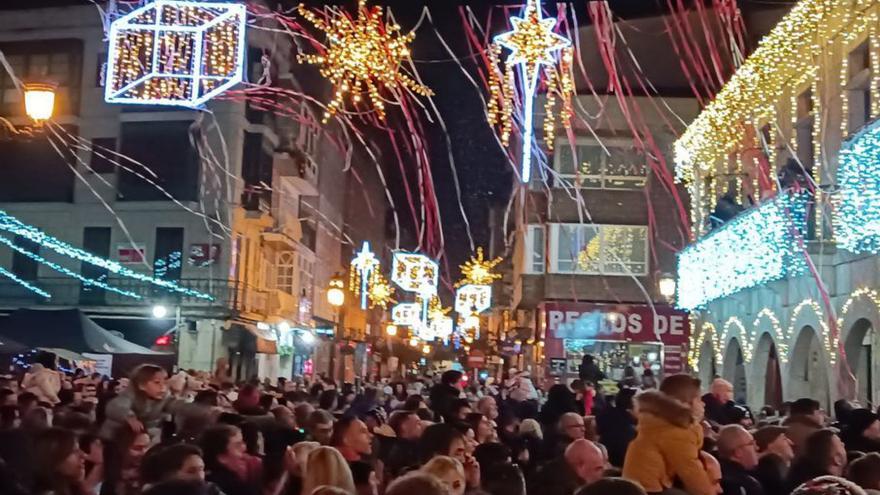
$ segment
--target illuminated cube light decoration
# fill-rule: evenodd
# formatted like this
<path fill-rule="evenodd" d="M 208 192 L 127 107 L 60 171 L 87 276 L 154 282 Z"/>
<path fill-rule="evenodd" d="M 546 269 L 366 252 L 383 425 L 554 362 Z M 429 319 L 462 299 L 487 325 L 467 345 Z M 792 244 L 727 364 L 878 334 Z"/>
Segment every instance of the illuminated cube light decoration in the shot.
<path fill-rule="evenodd" d="M 461 315 L 479 314 L 491 307 L 492 286 L 488 285 L 475 285 L 469 284 L 461 287 L 456 290 L 455 311 Z"/>
<path fill-rule="evenodd" d="M 427 330 L 424 337 L 419 336 L 424 340 L 430 341 L 438 338 L 447 341 L 453 332 L 454 322 L 452 318 L 447 316 L 443 316 L 441 317 L 430 320 Z"/>
<path fill-rule="evenodd" d="M 244 4 L 157 0 L 116 19 L 110 26 L 108 57 L 105 86 L 105 100 L 110 103 L 118 103 L 198 107 L 229 88 L 242 81 L 245 52 L 246 10 Z"/>
<path fill-rule="evenodd" d="M 880 121 L 875 121 L 842 144 L 837 171 L 837 182 L 840 187 L 840 193 L 836 199 L 834 221 L 836 238 L 841 247 L 855 253 L 880 253 Z"/>
<path fill-rule="evenodd" d="M 398 252 L 393 254 L 392 273 L 392 281 L 400 287 L 403 291 L 417 294 L 426 299 L 436 294 L 439 280 L 439 268 L 436 262 L 422 254 Z"/>
<path fill-rule="evenodd" d="M 407 326 L 418 327 L 422 322 L 421 318 L 422 306 L 420 303 L 399 303 L 392 308 L 391 313 L 392 322 L 398 326 Z"/>
<path fill-rule="evenodd" d="M 678 306 L 686 310 L 703 308 L 707 303 L 742 290 L 803 272 L 806 266 L 799 239 L 806 230 L 806 216 L 807 194 L 783 192 L 776 197 L 742 214 L 678 253 Z"/>

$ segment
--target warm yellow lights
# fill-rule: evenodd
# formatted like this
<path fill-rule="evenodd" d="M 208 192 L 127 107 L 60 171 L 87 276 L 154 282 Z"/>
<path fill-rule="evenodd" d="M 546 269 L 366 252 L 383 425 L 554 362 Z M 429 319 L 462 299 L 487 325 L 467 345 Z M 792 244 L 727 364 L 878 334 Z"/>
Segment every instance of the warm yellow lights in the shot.
<path fill-rule="evenodd" d="M 422 348 L 422 353 L 425 355 L 429 355 L 431 352 L 431 346 L 427 344 L 425 344 Z"/>
<path fill-rule="evenodd" d="M 386 334 L 389 336 L 396 336 L 398 332 L 398 328 L 397 326 L 393 324 L 389 324 L 386 328 Z"/>
<path fill-rule="evenodd" d="M 25 109 L 28 116 L 39 123 L 52 117 L 54 111 L 55 99 L 55 87 L 49 84 L 35 83 L 24 83 Z"/>
<path fill-rule="evenodd" d="M 327 293 L 327 299 L 328 303 L 335 307 L 340 307 L 344 304 L 345 300 L 344 284 L 340 278 L 334 278 L 330 281 Z"/>
<path fill-rule="evenodd" d="M 371 275 L 368 291 L 368 296 L 370 304 L 370 308 L 380 307 L 385 310 L 389 304 L 395 302 L 393 298 L 395 290 L 391 284 L 380 272 L 376 271 Z"/>
<path fill-rule="evenodd" d="M 419 343 L 419 339 L 416 337 L 411 337 L 408 342 L 411 347 L 417 347 Z"/>
<path fill-rule="evenodd" d="M 385 23 L 383 9 L 377 6 L 368 8 L 365 0 L 359 0 L 357 17 L 340 12 L 326 21 L 301 5 L 297 8 L 299 13 L 314 26 L 327 35 L 328 41 L 323 54 L 315 55 L 299 55 L 299 61 L 320 66 L 320 72 L 334 86 L 334 95 L 324 116 L 325 122 L 343 108 L 347 97 L 356 105 L 363 99 L 365 93 L 380 119 L 385 119 L 386 98 L 400 99 L 400 91 L 407 90 L 422 96 L 433 96 L 432 90 L 403 71 L 402 64 L 410 56 L 409 45 L 416 35 L 412 33 L 402 34 L 399 25 Z M 381 89 L 387 89 L 386 94 L 380 94 Z"/>
<path fill-rule="evenodd" d="M 500 274 L 491 272 L 502 260 L 501 256 L 491 260 L 484 259 L 482 247 L 478 247 L 476 256 L 472 256 L 471 259 L 460 266 L 462 278 L 456 285 L 457 288 L 467 284 L 480 285 L 490 285 L 494 280 L 502 278 Z"/>

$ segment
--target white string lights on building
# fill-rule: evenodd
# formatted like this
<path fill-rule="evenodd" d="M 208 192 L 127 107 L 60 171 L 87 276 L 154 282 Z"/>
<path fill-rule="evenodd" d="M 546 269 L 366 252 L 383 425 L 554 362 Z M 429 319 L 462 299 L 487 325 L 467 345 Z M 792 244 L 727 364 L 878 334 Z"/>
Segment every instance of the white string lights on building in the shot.
<path fill-rule="evenodd" d="M 835 236 L 840 246 L 854 253 L 880 253 L 880 121 L 875 121 L 867 126 L 843 144 L 839 156 L 837 172 L 837 180 L 840 190 L 835 202 L 836 207 L 834 216 Z"/>
<path fill-rule="evenodd" d="M 737 217 L 678 254 L 678 306 L 688 310 L 695 310 L 716 299 L 729 295 L 738 291 L 801 272 L 807 267 L 799 251 L 798 236 L 802 236 L 806 228 L 806 194 L 785 193 Z"/>
<path fill-rule="evenodd" d="M 165 105 L 197 107 L 242 81 L 245 55 L 246 9 L 244 4 L 169 0 L 156 0 L 114 20 L 110 26 L 108 37 L 109 44 L 105 86 L 105 100 L 110 103 Z"/>

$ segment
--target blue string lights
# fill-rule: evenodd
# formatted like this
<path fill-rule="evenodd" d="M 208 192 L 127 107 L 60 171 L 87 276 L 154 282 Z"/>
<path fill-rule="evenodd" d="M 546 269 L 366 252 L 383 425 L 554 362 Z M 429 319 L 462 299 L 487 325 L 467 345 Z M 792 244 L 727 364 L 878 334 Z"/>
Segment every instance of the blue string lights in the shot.
<path fill-rule="evenodd" d="M 159 279 L 127 268 L 114 261 L 99 257 L 70 245 L 31 226 L 23 223 L 0 209 L 0 230 L 24 237 L 42 246 L 52 250 L 62 255 L 103 268 L 115 274 L 145 282 L 188 296 L 211 301 L 213 297 L 201 292 L 179 286 L 171 281 Z"/>
<path fill-rule="evenodd" d="M 27 250 L 17 245 L 11 240 L 0 235 L 0 243 L 4 244 L 25 256 L 54 270 L 81 281 L 88 286 L 96 287 L 125 296 L 137 299 L 142 299 L 139 295 L 107 284 L 101 281 L 85 277 L 69 269 L 50 261 L 43 257 L 37 254 Z"/>
<path fill-rule="evenodd" d="M 806 231 L 806 208 L 808 195 L 804 193 L 783 192 L 775 198 L 742 214 L 685 249 L 678 256 L 678 306 L 690 311 L 703 307 L 706 303 L 741 290 L 804 272 L 806 264 L 800 252 L 799 238 Z"/>
<path fill-rule="evenodd" d="M 51 298 L 51 295 L 49 293 L 22 279 L 13 273 L 1 267 L 0 268 L 0 275 L 4 276 L 10 279 L 29 290 L 45 298 Z"/>
<path fill-rule="evenodd" d="M 874 121 L 848 140 L 842 144 L 837 171 L 837 182 L 840 188 L 834 215 L 835 235 L 840 246 L 855 253 L 880 253 L 880 121 Z"/>

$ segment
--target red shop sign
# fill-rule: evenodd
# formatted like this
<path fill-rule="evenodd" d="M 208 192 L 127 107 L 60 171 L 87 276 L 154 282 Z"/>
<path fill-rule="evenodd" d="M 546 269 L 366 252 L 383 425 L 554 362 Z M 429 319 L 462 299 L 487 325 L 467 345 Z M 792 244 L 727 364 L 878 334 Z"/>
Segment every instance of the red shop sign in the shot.
<path fill-rule="evenodd" d="M 646 305 L 577 303 L 573 302 L 544 302 L 542 312 L 547 330 L 547 338 L 566 339 L 589 339 L 615 341 L 650 342 L 661 342 L 665 344 L 681 346 L 686 345 L 690 332 L 688 314 L 666 305 L 655 305 L 653 309 Z"/>

